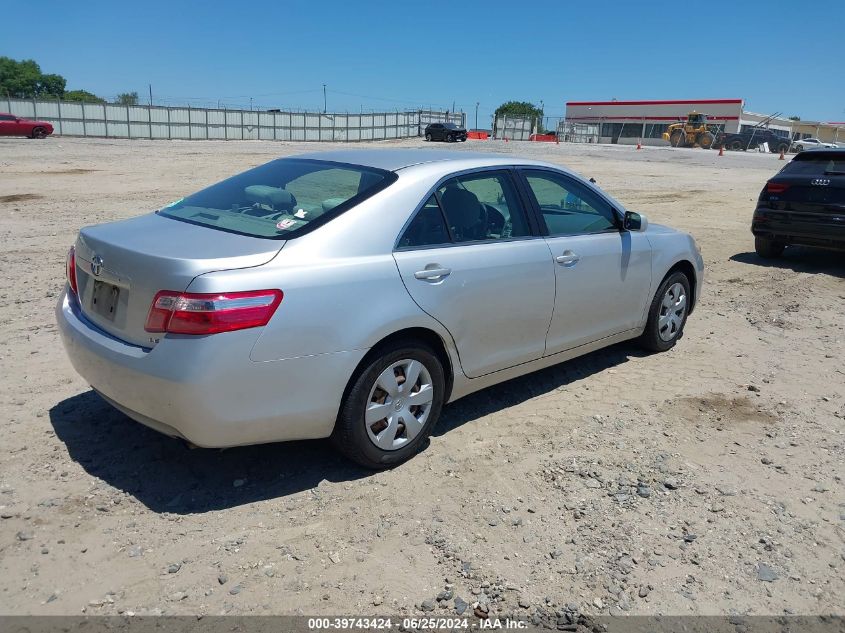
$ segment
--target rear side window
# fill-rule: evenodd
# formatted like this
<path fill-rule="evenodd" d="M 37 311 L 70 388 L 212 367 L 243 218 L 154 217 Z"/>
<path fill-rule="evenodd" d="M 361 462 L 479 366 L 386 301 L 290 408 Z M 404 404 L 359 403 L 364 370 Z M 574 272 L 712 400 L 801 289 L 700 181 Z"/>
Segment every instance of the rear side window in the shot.
<path fill-rule="evenodd" d="M 242 173 L 168 205 L 159 211 L 160 215 L 221 230 L 257 237 L 288 239 L 326 222 L 384 188 L 396 180 L 396 175 L 390 172 L 354 165 L 302 159 L 280 159 Z"/>
<path fill-rule="evenodd" d="M 439 201 L 455 242 L 481 241 L 505 239 L 531 235 L 526 216 L 517 196 L 509 174 L 505 172 L 482 172 L 454 178 L 444 183 L 438 191 Z"/>
<path fill-rule="evenodd" d="M 530 235 L 530 227 L 508 172 L 487 171 L 453 178 L 445 182 L 426 202 L 408 226 L 398 243 L 398 248 L 409 247 L 434 246 L 452 243 L 494 241 Z"/>
<path fill-rule="evenodd" d="M 418 212 L 406 229 L 398 244 L 400 248 L 405 247 L 409 248 L 414 247 L 448 244 L 451 240 L 435 195 L 432 195 L 425 204 Z"/>
<path fill-rule="evenodd" d="M 839 154 L 831 154 L 814 150 L 796 157 L 783 168 L 780 173 L 794 175 L 814 175 L 818 176 L 827 175 L 845 175 L 845 153 Z"/>

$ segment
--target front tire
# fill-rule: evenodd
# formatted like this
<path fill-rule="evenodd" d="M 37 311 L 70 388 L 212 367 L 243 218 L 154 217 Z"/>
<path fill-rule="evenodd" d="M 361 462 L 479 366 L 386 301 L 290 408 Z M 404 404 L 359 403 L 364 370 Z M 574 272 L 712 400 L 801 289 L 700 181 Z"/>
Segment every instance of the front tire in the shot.
<path fill-rule="evenodd" d="M 685 134 L 680 131 L 676 131 L 671 134 L 670 139 L 670 145 L 673 147 L 679 147 L 683 145 L 685 141 Z"/>
<path fill-rule="evenodd" d="M 426 133 L 425 135 L 425 139 L 427 142 L 431 142 L 432 140 L 432 136 L 430 133 Z"/>
<path fill-rule="evenodd" d="M 691 299 L 690 288 L 690 281 L 684 273 L 677 271 L 668 276 L 661 284 L 650 305 L 648 320 L 644 331 L 640 338 L 640 344 L 646 349 L 653 352 L 665 352 L 672 348 L 682 336 L 688 313 Z"/>
<path fill-rule="evenodd" d="M 421 341 L 401 341 L 377 351 L 370 360 L 354 377 L 341 406 L 335 428 L 331 438 L 334 446 L 348 458 L 365 467 L 373 469 L 390 468 L 409 459 L 425 447 L 429 436 L 440 415 L 445 397 L 445 376 L 443 367 L 435 352 Z"/>
<path fill-rule="evenodd" d="M 796 151 L 798 152 L 802 152 L 804 149 L 803 145 L 796 145 Z"/>
<path fill-rule="evenodd" d="M 744 147 L 743 143 L 739 140 L 734 140 L 730 145 L 729 149 L 733 150 L 734 151 L 740 151 L 746 148 Z"/>
<path fill-rule="evenodd" d="M 783 253 L 786 246 L 784 243 L 760 236 L 755 236 L 755 251 L 761 258 L 768 259 L 772 259 L 779 258 Z"/>
<path fill-rule="evenodd" d="M 699 144 L 701 148 L 706 149 L 710 149 L 712 146 L 714 141 L 714 137 L 710 132 L 705 132 L 699 136 Z"/>
<path fill-rule="evenodd" d="M 35 127 L 32 131 L 31 138 L 36 139 L 41 139 L 46 138 L 47 134 L 45 127 Z"/>

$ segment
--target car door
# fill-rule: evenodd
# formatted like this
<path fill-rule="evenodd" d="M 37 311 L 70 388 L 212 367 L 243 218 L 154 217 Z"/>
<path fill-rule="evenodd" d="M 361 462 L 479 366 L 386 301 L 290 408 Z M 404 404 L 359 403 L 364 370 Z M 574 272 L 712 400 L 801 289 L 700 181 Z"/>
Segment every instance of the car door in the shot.
<path fill-rule="evenodd" d="M 575 178 L 557 171 L 527 168 L 519 171 L 547 235 L 546 240 L 554 263 L 556 290 L 555 304 L 546 344 L 546 355 L 553 354 L 620 333 L 629 331 L 641 326 L 651 286 L 651 247 L 645 234 L 620 229 L 620 216 L 609 201 L 591 187 Z"/>
<path fill-rule="evenodd" d="M 536 232 L 536 225 L 531 224 L 510 170 L 495 169 L 461 174 L 442 182 L 416 213 L 399 239 L 394 256 L 405 287 L 419 307 L 442 324 L 452 335 L 464 374 L 472 378 L 543 357 L 545 340 L 554 306 L 555 272 L 546 243 Z"/>
<path fill-rule="evenodd" d="M 16 134 L 17 124 L 16 117 L 5 114 L 0 114 L 0 136 L 11 136 Z"/>

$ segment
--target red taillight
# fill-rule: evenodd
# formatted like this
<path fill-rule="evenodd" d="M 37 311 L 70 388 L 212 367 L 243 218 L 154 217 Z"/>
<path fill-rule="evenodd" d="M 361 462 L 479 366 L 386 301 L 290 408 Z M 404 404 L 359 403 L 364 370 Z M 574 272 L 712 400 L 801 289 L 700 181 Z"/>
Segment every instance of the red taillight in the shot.
<path fill-rule="evenodd" d="M 66 264 L 66 273 L 67 281 L 74 295 L 78 295 L 78 289 L 76 273 L 75 254 L 75 247 L 71 246 L 67 255 Z"/>
<path fill-rule="evenodd" d="M 171 291 L 161 291 L 156 294 L 149 312 L 145 328 L 147 332 L 201 335 L 225 332 L 263 326 L 267 324 L 282 300 L 284 294 L 279 290 L 261 290 L 244 292 L 199 294 L 195 293 L 182 293 Z"/>
<path fill-rule="evenodd" d="M 766 189 L 767 193 L 772 193 L 779 194 L 785 192 L 789 188 L 790 184 L 767 182 Z"/>

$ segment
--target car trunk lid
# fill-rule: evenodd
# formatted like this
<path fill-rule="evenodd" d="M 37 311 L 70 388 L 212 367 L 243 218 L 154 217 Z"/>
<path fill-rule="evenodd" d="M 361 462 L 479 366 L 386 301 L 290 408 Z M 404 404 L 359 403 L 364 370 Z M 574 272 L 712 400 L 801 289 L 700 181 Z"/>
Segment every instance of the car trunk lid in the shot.
<path fill-rule="evenodd" d="M 159 290 L 184 291 L 195 276 L 214 271 L 259 266 L 271 261 L 284 245 L 283 241 L 245 236 L 192 224 L 149 213 L 140 217 L 83 228 L 80 232 L 75 246 L 76 270 L 80 308 L 87 319 L 106 332 L 124 341 L 147 348 L 154 347 L 159 336 L 146 332 L 145 323 L 154 297 Z"/>

